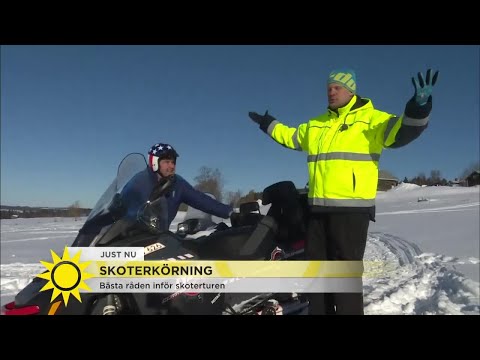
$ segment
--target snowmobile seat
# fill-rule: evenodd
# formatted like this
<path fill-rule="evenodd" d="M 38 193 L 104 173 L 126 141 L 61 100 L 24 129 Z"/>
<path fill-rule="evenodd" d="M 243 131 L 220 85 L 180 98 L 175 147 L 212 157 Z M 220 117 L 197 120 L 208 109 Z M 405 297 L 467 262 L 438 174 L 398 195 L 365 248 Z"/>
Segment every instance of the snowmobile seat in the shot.
<path fill-rule="evenodd" d="M 215 232 L 207 236 L 194 239 L 187 239 L 182 242 L 182 246 L 190 249 L 199 255 L 200 259 L 211 260 L 261 260 L 269 258 L 271 252 L 275 245 L 276 222 L 271 218 L 266 216 L 257 224 L 245 226 L 232 227 L 222 231 Z"/>
<path fill-rule="evenodd" d="M 279 227 L 276 239 L 280 246 L 289 247 L 300 239 L 304 239 L 306 235 L 306 220 L 308 208 L 308 203 L 305 194 L 300 194 L 299 192 L 291 181 L 282 181 L 269 186 L 264 190 L 262 200 L 263 205 L 272 204 L 267 215 L 277 219 Z"/>
<path fill-rule="evenodd" d="M 241 204 L 239 208 L 239 212 L 230 218 L 232 227 L 255 225 L 265 216 L 261 214 L 258 202 L 257 201 L 253 201 Z"/>
<path fill-rule="evenodd" d="M 278 227 L 276 222 L 271 216 L 264 216 L 255 227 L 254 231 L 251 234 L 246 242 L 244 243 L 239 252 L 239 258 L 265 259 L 275 246 L 275 237 Z"/>

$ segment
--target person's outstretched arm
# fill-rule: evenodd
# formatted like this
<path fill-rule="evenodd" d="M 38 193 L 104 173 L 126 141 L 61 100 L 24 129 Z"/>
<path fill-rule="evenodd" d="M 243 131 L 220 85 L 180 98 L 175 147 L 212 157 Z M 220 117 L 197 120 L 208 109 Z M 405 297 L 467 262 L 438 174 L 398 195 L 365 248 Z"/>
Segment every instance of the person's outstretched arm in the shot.
<path fill-rule="evenodd" d="M 184 203 L 206 213 L 225 219 L 228 219 L 233 210 L 234 209 L 230 206 L 222 203 L 210 197 L 204 193 L 193 188 L 186 180 L 182 179 L 183 192 L 182 193 L 183 197 L 182 199 Z"/>
<path fill-rule="evenodd" d="M 278 143 L 288 148 L 300 151 L 303 151 L 303 140 L 305 136 L 307 125 L 306 123 L 302 124 L 297 128 L 287 126 L 281 123 L 272 116 L 267 111 L 263 116 L 255 112 L 249 112 L 249 116 L 255 123 L 259 124 L 260 129 Z"/>

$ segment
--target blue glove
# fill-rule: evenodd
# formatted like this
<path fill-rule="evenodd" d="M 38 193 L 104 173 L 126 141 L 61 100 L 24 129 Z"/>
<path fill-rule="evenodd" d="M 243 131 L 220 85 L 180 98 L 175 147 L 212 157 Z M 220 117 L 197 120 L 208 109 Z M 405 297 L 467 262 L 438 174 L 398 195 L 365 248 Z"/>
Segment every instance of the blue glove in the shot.
<path fill-rule="evenodd" d="M 423 79 L 423 75 L 420 73 L 418 73 L 418 81 L 412 76 L 412 82 L 414 86 L 415 90 L 415 95 L 414 95 L 416 103 L 421 106 L 425 105 L 427 103 L 431 96 L 433 88 L 437 80 L 438 76 L 438 71 L 436 71 L 432 78 L 431 74 L 432 70 L 428 69 L 426 76 L 426 80 Z"/>

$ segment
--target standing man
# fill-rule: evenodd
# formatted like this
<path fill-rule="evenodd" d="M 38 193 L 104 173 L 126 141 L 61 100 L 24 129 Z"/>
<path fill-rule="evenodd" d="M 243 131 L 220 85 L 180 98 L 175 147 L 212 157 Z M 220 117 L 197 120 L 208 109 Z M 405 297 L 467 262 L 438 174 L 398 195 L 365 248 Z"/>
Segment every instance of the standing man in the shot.
<path fill-rule="evenodd" d="M 307 163 L 309 178 L 309 188 L 308 199 L 310 207 L 309 221 L 305 253 L 308 260 L 354 260 L 363 261 L 367 238 L 369 222 L 375 220 L 375 204 L 380 156 L 384 148 L 398 148 L 406 145 L 413 141 L 427 128 L 432 105 L 432 90 L 438 76 L 438 70 L 432 77 L 432 71 L 428 69 L 425 79 L 420 72 L 417 79 L 412 78 L 415 92 L 413 96 L 406 104 L 404 112 L 400 117 L 374 108 L 372 101 L 357 94 L 356 73 L 350 69 L 341 69 L 330 72 L 327 83 L 328 109 L 324 114 L 315 117 L 295 128 L 287 127 L 266 112 L 264 116 L 252 111 L 248 116 L 268 135 L 281 145 L 296 150 L 308 152 Z M 328 294 L 316 293 L 309 294 L 310 314 L 364 314 L 363 293 L 342 293 Z"/>

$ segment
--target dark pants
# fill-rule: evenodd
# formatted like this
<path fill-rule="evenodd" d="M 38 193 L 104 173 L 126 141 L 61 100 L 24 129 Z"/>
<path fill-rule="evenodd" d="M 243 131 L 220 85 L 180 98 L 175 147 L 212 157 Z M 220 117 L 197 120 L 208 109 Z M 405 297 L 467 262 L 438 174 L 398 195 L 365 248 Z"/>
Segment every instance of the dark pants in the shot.
<path fill-rule="evenodd" d="M 363 260 L 366 244 L 370 217 L 368 213 L 329 213 L 327 214 L 311 214 L 309 220 L 305 252 L 307 260 Z M 363 293 L 337 293 L 331 294 L 315 293 L 311 293 L 307 295 L 310 302 L 309 310 L 309 314 L 317 315 L 330 314 L 339 314 L 363 315 Z M 361 277 L 357 280 L 362 282 Z"/>

